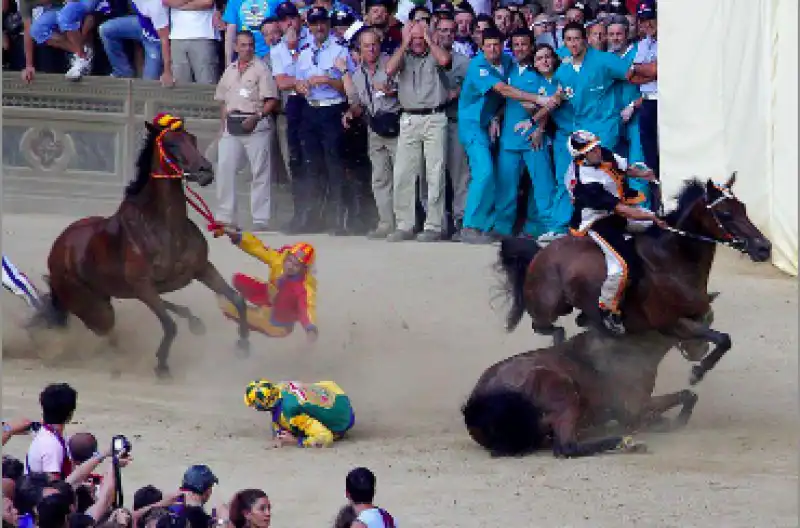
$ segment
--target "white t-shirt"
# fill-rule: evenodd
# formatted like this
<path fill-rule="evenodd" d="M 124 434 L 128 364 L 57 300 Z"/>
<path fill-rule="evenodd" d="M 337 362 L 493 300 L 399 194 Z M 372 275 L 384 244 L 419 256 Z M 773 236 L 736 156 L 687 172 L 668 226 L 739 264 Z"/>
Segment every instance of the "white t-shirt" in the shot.
<path fill-rule="evenodd" d="M 150 19 L 154 29 L 158 30 L 167 27 L 169 24 L 169 11 L 163 4 L 161 0 L 132 0 L 136 8 L 142 15 Z"/>
<path fill-rule="evenodd" d="M 363 511 L 357 516 L 357 520 L 364 524 L 369 528 L 388 528 L 384 521 L 380 511 L 378 508 L 372 508 Z M 397 523 L 395 521 L 395 527 L 397 527 Z"/>
<path fill-rule="evenodd" d="M 188 10 L 173 8 L 169 10 L 170 16 L 170 40 L 206 39 L 212 40 L 217 38 L 217 33 L 213 26 L 213 20 L 214 8 L 203 10 Z"/>
<path fill-rule="evenodd" d="M 64 448 L 58 438 L 52 432 L 42 427 L 36 434 L 28 450 L 26 464 L 25 473 L 37 472 L 54 473 L 61 473 L 64 456 Z"/>

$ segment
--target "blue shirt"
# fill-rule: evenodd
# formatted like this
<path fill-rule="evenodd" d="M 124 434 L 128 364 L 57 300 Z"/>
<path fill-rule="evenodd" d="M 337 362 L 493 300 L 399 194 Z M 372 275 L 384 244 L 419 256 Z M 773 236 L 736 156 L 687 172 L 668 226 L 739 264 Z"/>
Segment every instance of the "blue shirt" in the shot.
<path fill-rule="evenodd" d="M 281 2 L 281 0 L 229 0 L 226 6 L 222 19 L 225 23 L 235 25 L 238 31 L 248 30 L 253 34 L 255 42 L 255 55 L 260 58 L 264 58 L 269 52 L 269 47 L 260 31 L 260 27 L 264 19 L 274 14 L 277 7 Z"/>
<path fill-rule="evenodd" d="M 311 77 L 321 75 L 336 79 L 341 79 L 343 72 L 338 71 L 335 67 L 336 59 L 340 57 L 348 59 L 349 54 L 345 48 L 337 43 L 335 37 L 331 36 L 320 46 L 313 42 L 301 51 L 296 66 L 296 79 L 301 80 L 307 80 Z M 330 99 L 344 99 L 344 95 L 327 84 L 310 88 L 307 98 L 310 101 L 320 101 Z"/>
<path fill-rule="evenodd" d="M 580 129 L 588 130 L 599 136 L 603 145 L 616 145 L 618 141 L 621 119 L 615 104 L 615 81 L 625 80 L 631 65 L 630 61 L 609 53 L 587 48 L 583 61 L 577 71 L 572 63 L 572 57 L 566 57 L 555 73 L 553 78 L 563 89 L 565 100 L 554 113 L 554 120 L 563 133 L 569 134 Z"/>
<path fill-rule="evenodd" d="M 621 110 L 640 97 L 639 86 L 632 83 L 626 80 L 617 81 L 615 88 L 616 106 L 619 112 Z M 636 56 L 638 48 L 638 43 L 632 43 L 621 56 L 624 60 L 631 60 Z"/>
<path fill-rule="evenodd" d="M 505 54 L 501 54 L 500 63 L 497 67 L 489 63 L 481 51 L 471 60 L 466 73 L 458 100 L 459 137 L 463 142 L 467 142 L 478 134 L 485 134 L 490 122 L 504 103 L 504 97 L 491 89 L 499 82 L 505 83 L 513 65 L 511 58 Z"/>
<path fill-rule="evenodd" d="M 645 64 L 652 63 L 657 61 L 657 41 L 648 36 L 639 41 L 638 50 L 633 61 L 634 63 L 641 64 Z M 657 80 L 655 80 L 638 86 L 642 94 L 657 94 L 658 89 Z"/>
<path fill-rule="evenodd" d="M 516 132 L 514 128 L 519 122 L 528 120 L 531 116 L 519 101 L 509 98 L 505 101 L 505 113 L 500 138 L 501 148 L 508 150 L 527 150 L 531 147 L 527 137 L 536 130 L 534 128 L 525 133 Z M 551 96 L 557 91 L 558 85 L 536 72 L 532 65 L 522 66 L 516 64 L 512 66 L 508 83 L 511 87 L 530 93 L 535 93 L 542 96 Z"/>

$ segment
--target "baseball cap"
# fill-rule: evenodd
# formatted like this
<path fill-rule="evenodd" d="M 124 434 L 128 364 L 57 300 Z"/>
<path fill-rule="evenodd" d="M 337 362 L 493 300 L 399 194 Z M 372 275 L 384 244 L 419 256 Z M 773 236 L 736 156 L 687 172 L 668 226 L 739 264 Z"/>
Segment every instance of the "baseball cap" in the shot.
<path fill-rule="evenodd" d="M 449 1 L 445 0 L 440 0 L 433 4 L 433 14 L 442 13 L 446 12 L 453 15 L 455 11 L 453 4 Z"/>
<path fill-rule="evenodd" d="M 279 19 L 291 18 L 300 16 L 298 9 L 292 2 L 287 1 L 278 5 L 275 12 L 275 16 Z"/>
<path fill-rule="evenodd" d="M 356 18 L 352 12 L 345 9 L 340 8 L 333 11 L 330 16 L 332 25 L 335 26 L 351 26 L 355 22 Z"/>
<path fill-rule="evenodd" d="M 656 18 L 656 6 L 654 1 L 643 0 L 637 4 L 637 18 L 644 20 L 650 20 Z"/>
<path fill-rule="evenodd" d="M 214 485 L 219 483 L 217 478 L 208 466 L 204 465 L 192 465 L 185 472 L 182 480 L 181 489 L 200 494 L 204 493 Z"/>
<path fill-rule="evenodd" d="M 454 9 L 456 13 L 462 12 L 467 13 L 471 13 L 469 14 L 475 15 L 475 11 L 471 5 L 467 0 L 462 0 L 461 2 L 455 5 Z"/>
<path fill-rule="evenodd" d="M 330 16 L 326 8 L 322 6 L 313 6 L 308 12 L 306 18 L 308 23 L 314 23 L 322 21 L 330 21 Z"/>
<path fill-rule="evenodd" d="M 392 9 L 393 5 L 392 0 L 366 0 L 366 10 L 373 6 L 383 6 L 390 10 Z"/>

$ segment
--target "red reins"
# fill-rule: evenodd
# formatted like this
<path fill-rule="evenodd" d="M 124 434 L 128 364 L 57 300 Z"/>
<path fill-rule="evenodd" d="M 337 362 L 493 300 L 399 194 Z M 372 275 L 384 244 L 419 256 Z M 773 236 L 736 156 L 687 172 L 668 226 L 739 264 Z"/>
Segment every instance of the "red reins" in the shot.
<path fill-rule="evenodd" d="M 212 211 L 204 199 L 186 183 L 183 188 L 189 193 L 184 195 L 187 203 L 207 222 L 207 229 L 217 237 L 220 231 L 225 226 L 214 218 Z M 150 176 L 157 179 L 184 179 L 184 172 L 169 157 L 164 150 L 162 142 L 164 134 L 169 130 L 165 128 L 156 139 L 156 147 L 158 152 L 161 168 L 166 169 L 161 173 L 154 173 Z"/>

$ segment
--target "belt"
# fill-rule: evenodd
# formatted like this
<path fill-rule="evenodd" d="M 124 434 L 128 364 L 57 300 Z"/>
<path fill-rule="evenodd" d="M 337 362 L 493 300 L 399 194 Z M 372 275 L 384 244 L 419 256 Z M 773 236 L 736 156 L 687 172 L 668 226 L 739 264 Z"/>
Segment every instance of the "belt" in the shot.
<path fill-rule="evenodd" d="M 641 97 L 645 100 L 657 100 L 658 96 L 657 92 L 653 93 L 643 93 Z"/>
<path fill-rule="evenodd" d="M 345 103 L 347 101 L 343 98 L 333 98 L 331 99 L 327 99 L 315 101 L 308 101 L 309 105 L 316 108 L 327 107 L 333 106 Z"/>
<path fill-rule="evenodd" d="M 420 109 L 404 109 L 403 112 L 407 114 L 414 115 L 430 115 L 444 112 L 448 105 L 445 103 L 434 108 Z"/>

